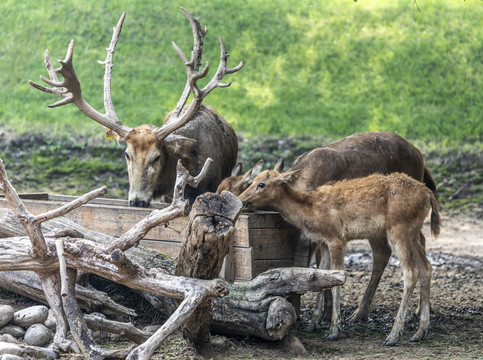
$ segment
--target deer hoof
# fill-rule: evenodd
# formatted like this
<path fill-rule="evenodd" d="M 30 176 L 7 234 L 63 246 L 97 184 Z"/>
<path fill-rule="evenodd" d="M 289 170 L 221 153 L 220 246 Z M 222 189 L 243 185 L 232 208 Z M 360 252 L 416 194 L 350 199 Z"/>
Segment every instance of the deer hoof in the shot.
<path fill-rule="evenodd" d="M 417 342 L 421 340 L 428 335 L 429 332 L 428 329 L 422 329 L 420 328 L 413 337 L 411 337 L 410 341 L 415 342 Z"/>

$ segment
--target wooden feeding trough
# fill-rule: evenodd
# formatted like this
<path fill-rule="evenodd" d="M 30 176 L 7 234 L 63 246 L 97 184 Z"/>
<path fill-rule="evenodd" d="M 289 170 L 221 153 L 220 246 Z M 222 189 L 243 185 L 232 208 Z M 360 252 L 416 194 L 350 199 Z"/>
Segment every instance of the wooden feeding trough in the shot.
<path fill-rule="evenodd" d="M 276 267 L 305 266 L 307 261 L 308 248 L 300 249 L 309 245 L 297 241 L 299 231 L 284 221 L 277 212 L 265 212 L 242 213 L 237 222 L 232 246 L 227 256 L 222 274 L 228 281 L 248 281 L 265 270 Z M 149 214 L 153 209 L 127 207 L 127 200 L 107 199 L 100 198 L 80 207 L 65 216 L 86 228 L 94 231 L 114 236 L 118 236 L 130 229 L 133 225 Z M 174 257 L 178 254 L 183 230 L 187 223 L 187 218 L 178 218 L 165 225 L 152 229 L 141 242 L 142 245 Z M 54 209 L 77 198 L 73 196 L 43 194 L 24 194 L 20 195 L 30 212 L 37 214 Z M 168 205 L 161 203 L 152 203 L 152 208 L 162 208 Z M 0 207 L 7 207 L 6 200 L 0 197 Z"/>

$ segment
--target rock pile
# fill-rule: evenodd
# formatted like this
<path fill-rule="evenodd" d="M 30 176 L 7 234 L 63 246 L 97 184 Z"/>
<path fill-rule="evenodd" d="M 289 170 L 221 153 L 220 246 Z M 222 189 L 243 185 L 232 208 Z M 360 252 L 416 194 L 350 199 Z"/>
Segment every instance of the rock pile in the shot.
<path fill-rule="evenodd" d="M 9 305 L 0 305 L 0 360 L 13 360 L 25 358 L 46 359 L 56 359 L 58 356 L 57 352 L 44 347 L 49 345 L 54 337 L 55 325 L 55 321 L 52 316 L 47 307 L 42 305 L 29 307 L 15 312 L 13 308 Z"/>

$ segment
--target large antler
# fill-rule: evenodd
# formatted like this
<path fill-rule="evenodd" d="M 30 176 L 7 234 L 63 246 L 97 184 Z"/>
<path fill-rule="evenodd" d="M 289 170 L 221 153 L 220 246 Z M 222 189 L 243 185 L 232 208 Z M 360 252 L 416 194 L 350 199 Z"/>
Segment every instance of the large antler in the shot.
<path fill-rule="evenodd" d="M 113 34 L 109 48 L 107 48 L 107 56 L 105 61 L 98 61 L 100 64 L 105 66 L 104 83 L 104 105 L 106 113 L 102 114 L 87 103 L 82 96 L 80 84 L 75 72 L 72 61 L 74 46 L 74 40 L 71 40 L 64 60 L 59 60 L 61 67 L 54 70 L 48 51 L 45 51 L 45 66 L 49 75 L 50 79 L 40 76 L 43 81 L 54 88 L 48 88 L 29 81 L 32 86 L 37 89 L 47 93 L 59 95 L 65 98 L 55 103 L 48 106 L 51 108 L 73 103 L 86 115 L 95 121 L 116 132 L 123 140 L 132 129 L 126 126 L 118 119 L 113 106 L 111 96 L 111 82 L 114 52 L 122 27 L 126 13 L 123 13 L 115 28 L 113 30 Z M 63 81 L 58 81 L 57 74 L 62 75 Z"/>
<path fill-rule="evenodd" d="M 229 56 L 227 52 L 223 41 L 221 37 L 219 38 L 221 50 L 220 61 L 217 71 L 209 83 L 202 89 L 199 88 L 196 82 L 207 75 L 209 68 L 208 62 L 201 72 L 198 71 L 201 61 L 203 42 L 204 37 L 207 33 L 207 29 L 202 30 L 200 22 L 189 14 L 186 9 L 181 8 L 186 15 L 192 27 L 194 40 L 194 44 L 190 61 L 173 41 L 172 44 L 186 66 L 187 74 L 187 83 L 180 100 L 167 123 L 162 127 L 155 130 L 155 135 L 158 139 L 162 139 L 188 122 L 200 107 L 203 100 L 211 91 L 217 87 L 228 87 L 231 83 L 222 83 L 223 77 L 227 74 L 231 74 L 236 72 L 242 68 L 244 64 L 242 60 L 235 68 L 227 68 L 226 63 Z M 186 110 L 182 112 L 184 106 L 191 90 L 193 90 L 194 98 Z"/>

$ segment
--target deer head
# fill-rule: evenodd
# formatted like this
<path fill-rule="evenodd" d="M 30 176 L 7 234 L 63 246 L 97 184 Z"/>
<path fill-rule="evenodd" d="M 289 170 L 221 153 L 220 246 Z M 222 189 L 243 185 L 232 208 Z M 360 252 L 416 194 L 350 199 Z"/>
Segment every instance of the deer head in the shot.
<path fill-rule="evenodd" d="M 276 170 L 265 170 L 258 175 L 253 181 L 252 183 L 239 197 L 244 204 L 254 208 L 259 208 L 268 206 L 272 206 L 274 201 L 281 201 L 280 197 L 283 192 L 281 188 L 296 178 L 301 170 L 290 171 L 282 173 Z"/>
<path fill-rule="evenodd" d="M 201 109 L 203 100 L 215 87 L 228 87 L 231 83 L 222 83 L 223 77 L 227 74 L 235 73 L 242 68 L 243 62 L 233 68 L 227 68 L 226 64 L 228 56 L 223 40 L 219 38 L 221 50 L 220 61 L 217 71 L 209 83 L 201 90 L 196 82 L 207 75 L 209 68 L 208 62 L 200 72 L 203 40 L 207 30 L 183 8 L 182 9 L 192 26 L 194 41 L 193 51 L 189 60 L 174 42 L 171 43 L 185 65 L 187 73 L 187 82 L 182 95 L 175 109 L 166 118 L 162 127 L 151 125 L 143 125 L 133 128 L 128 127 L 119 120 L 114 110 L 111 98 L 111 82 L 114 52 L 126 14 L 123 13 L 117 25 L 113 30 L 113 35 L 107 53 L 106 60 L 98 62 L 105 66 L 104 85 L 104 99 L 105 115 L 96 110 L 87 103 L 82 96 L 80 83 L 74 70 L 73 63 L 74 40 L 70 42 L 65 59 L 59 61 L 61 67 L 54 70 L 48 51 L 45 52 L 45 65 L 50 79 L 41 76 L 42 81 L 53 87 L 48 88 L 30 81 L 31 85 L 37 89 L 47 93 L 60 95 L 63 99 L 49 106 L 53 108 L 71 103 L 75 104 L 82 113 L 109 129 L 106 133 L 106 138 L 126 142 L 126 149 L 125 154 L 130 182 L 129 201 L 131 206 L 148 206 L 151 199 L 156 193 L 157 181 L 162 178 L 163 170 L 168 160 L 174 163 L 180 158 L 190 155 L 196 140 L 175 134 L 174 132 L 184 126 Z M 185 106 L 191 91 L 194 95 L 192 102 Z M 57 73 L 63 77 L 62 81 L 58 80 Z"/>
<path fill-rule="evenodd" d="M 240 176 L 242 169 L 242 164 L 240 161 L 233 169 L 230 177 L 224 179 L 218 187 L 216 192 L 220 195 L 223 190 L 229 191 L 236 195 L 240 194 L 251 184 L 253 180 L 261 171 L 264 163 L 263 158 L 257 162 L 257 164 L 250 169 L 244 174 Z"/>

